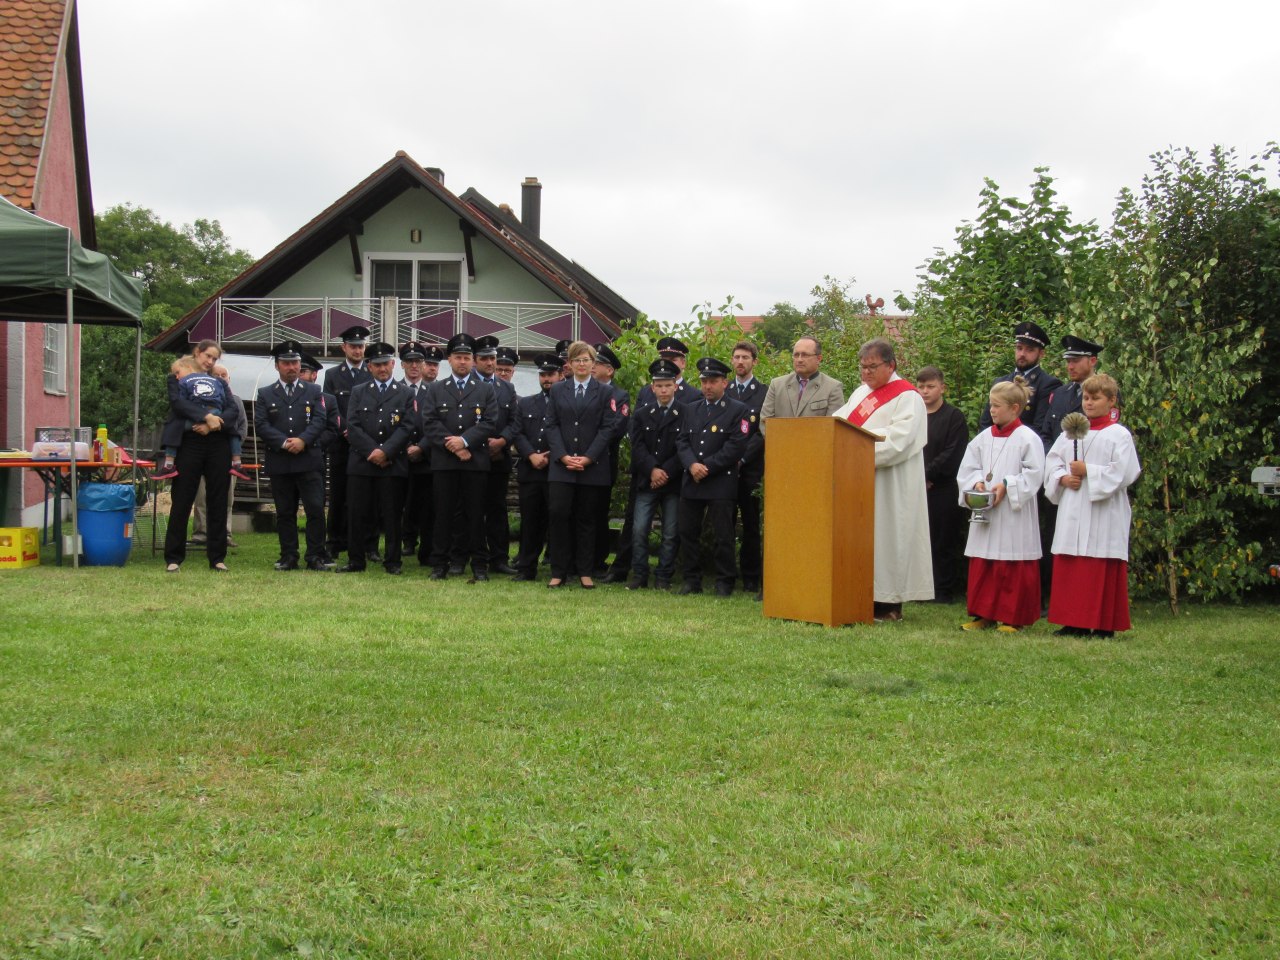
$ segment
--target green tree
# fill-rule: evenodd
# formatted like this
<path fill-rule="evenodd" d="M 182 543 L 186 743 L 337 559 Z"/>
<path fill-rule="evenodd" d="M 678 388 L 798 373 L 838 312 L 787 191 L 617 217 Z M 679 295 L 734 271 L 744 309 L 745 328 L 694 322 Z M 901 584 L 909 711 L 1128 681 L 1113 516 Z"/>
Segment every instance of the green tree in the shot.
<path fill-rule="evenodd" d="M 1073 327 L 1106 342 L 1105 361 L 1124 390 L 1123 421 L 1133 430 L 1145 472 L 1135 489 L 1131 554 L 1135 593 L 1163 594 L 1175 611 L 1182 598 L 1237 599 L 1263 579 L 1260 558 L 1264 539 L 1274 549 L 1273 503 L 1260 498 L 1247 481 L 1252 466 L 1273 454 L 1276 396 L 1265 376 L 1276 367 L 1276 352 L 1266 322 L 1274 319 L 1280 250 L 1276 226 L 1277 194 L 1267 187 L 1257 163 L 1241 169 L 1231 151 L 1215 148 L 1205 163 L 1191 150 L 1170 150 L 1152 155 L 1153 169 L 1138 191 L 1123 191 L 1101 256 L 1106 266 L 1072 308 Z"/>
<path fill-rule="evenodd" d="M 1066 206 L 1059 203 L 1047 168 L 1036 168 L 1029 201 L 1001 194 L 998 184 L 987 178 L 980 194 L 978 216 L 956 229 L 956 249 L 948 254 L 940 248 L 925 267 L 914 298 L 895 297 L 897 308 L 916 313 L 903 334 L 904 365 L 911 368 L 934 363 L 946 373 L 951 401 L 964 410 L 975 426 L 991 382 L 1012 367 L 1012 327 L 1027 319 L 1041 324 L 1055 338 L 1061 331 L 1059 320 L 1073 299 L 1072 283 L 1087 279 L 1094 266 L 1098 236 L 1095 223 L 1076 224 Z"/>
<path fill-rule="evenodd" d="M 114 206 L 95 218 L 99 250 L 111 257 L 120 269 L 144 281 L 143 341 L 151 340 L 254 262 L 250 253 L 233 247 L 217 221 L 201 220 L 179 228 L 160 220 L 152 210 L 126 204 Z M 136 348 L 134 331 L 109 327 L 86 327 L 82 332 L 82 418 L 87 424 L 106 423 L 114 436 L 131 432 L 133 413 L 133 360 Z M 158 425 L 168 410 L 164 384 L 173 357 L 143 350 L 139 418 L 143 427 Z"/>
<path fill-rule="evenodd" d="M 802 311 L 789 302 L 778 302 L 762 315 L 762 319 L 752 331 L 752 335 L 762 349 L 766 347 L 776 350 L 789 349 L 791 345 L 806 327 L 806 317 Z"/>

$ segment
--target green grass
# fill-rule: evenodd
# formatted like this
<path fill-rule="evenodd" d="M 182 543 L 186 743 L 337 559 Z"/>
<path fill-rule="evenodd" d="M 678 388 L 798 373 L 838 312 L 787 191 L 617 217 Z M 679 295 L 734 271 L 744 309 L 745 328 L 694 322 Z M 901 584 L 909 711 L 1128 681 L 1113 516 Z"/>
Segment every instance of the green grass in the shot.
<path fill-rule="evenodd" d="M 763 620 L 755 602 L 517 584 L 429 583 L 414 564 L 403 577 L 273 573 L 274 537 L 246 534 L 226 576 L 209 574 L 199 553 L 174 577 L 146 553 L 124 569 L 33 569 L 0 576 L 0 957 L 380 956 L 751 957 L 1270 957 L 1280 953 L 1276 608 L 1196 608 L 1176 621 L 1157 607 L 1135 609 L 1135 631 L 1114 642 L 1051 638 L 1044 624 L 1017 636 L 959 632 L 961 607 L 909 606 L 904 624 L 836 629 Z"/>

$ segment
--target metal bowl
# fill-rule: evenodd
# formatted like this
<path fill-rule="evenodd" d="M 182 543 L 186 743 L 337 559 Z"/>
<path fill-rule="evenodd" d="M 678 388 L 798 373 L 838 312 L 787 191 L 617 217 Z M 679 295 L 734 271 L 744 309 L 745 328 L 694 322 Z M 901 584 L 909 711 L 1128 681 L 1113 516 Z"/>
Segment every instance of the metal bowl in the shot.
<path fill-rule="evenodd" d="M 965 503 L 968 508 L 976 510 L 986 509 L 991 507 L 995 496 L 994 492 L 990 490 L 979 491 L 975 489 L 971 489 L 964 492 Z"/>

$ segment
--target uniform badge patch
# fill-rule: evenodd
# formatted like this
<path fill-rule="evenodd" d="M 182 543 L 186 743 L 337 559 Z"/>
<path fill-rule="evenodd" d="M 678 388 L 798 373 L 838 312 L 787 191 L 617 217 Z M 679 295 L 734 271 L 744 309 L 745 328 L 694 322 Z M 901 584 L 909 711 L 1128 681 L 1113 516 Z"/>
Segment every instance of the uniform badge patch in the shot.
<path fill-rule="evenodd" d="M 741 431 L 744 435 L 749 433 L 749 428 L 748 421 L 745 419 L 741 421 Z"/>
<path fill-rule="evenodd" d="M 629 415 L 629 408 L 628 404 L 624 402 L 622 406 L 621 412 L 624 417 Z"/>
<path fill-rule="evenodd" d="M 617 407 L 616 398 L 610 398 L 610 407 L 613 412 L 617 412 Z"/>

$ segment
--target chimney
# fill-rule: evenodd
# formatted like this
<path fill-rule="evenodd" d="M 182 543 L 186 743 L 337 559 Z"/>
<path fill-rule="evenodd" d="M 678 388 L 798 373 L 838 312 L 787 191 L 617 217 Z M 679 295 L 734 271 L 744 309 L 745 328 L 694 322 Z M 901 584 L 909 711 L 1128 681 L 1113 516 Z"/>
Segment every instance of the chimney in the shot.
<path fill-rule="evenodd" d="M 542 186 L 536 177 L 526 177 L 522 184 L 521 197 L 522 210 L 521 215 L 521 223 L 536 237 L 540 237 L 540 206 Z"/>

